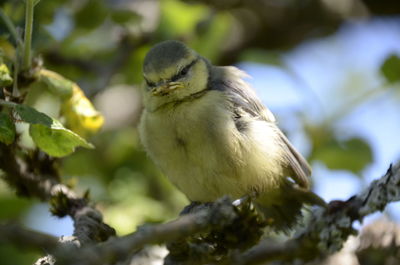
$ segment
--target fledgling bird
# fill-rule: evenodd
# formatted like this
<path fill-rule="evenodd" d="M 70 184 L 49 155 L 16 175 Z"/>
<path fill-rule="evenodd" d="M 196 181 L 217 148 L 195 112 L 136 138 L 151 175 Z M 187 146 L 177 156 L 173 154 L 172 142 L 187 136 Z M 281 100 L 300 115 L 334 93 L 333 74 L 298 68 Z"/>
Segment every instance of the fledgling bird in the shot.
<path fill-rule="evenodd" d="M 311 170 L 306 160 L 295 149 L 277 126 L 274 116 L 260 101 L 250 86 L 243 79 L 247 75 L 235 67 L 223 67 L 213 66 L 210 62 L 179 41 L 164 41 L 154 46 L 144 58 L 143 73 L 146 83 L 142 91 L 144 107 L 139 127 L 141 141 L 148 155 L 169 179 L 193 202 L 211 202 L 227 194 L 235 199 L 257 193 L 256 206 L 260 208 L 271 225 L 277 229 L 287 229 L 295 223 L 303 204 L 325 204 L 318 196 L 309 191 Z"/>

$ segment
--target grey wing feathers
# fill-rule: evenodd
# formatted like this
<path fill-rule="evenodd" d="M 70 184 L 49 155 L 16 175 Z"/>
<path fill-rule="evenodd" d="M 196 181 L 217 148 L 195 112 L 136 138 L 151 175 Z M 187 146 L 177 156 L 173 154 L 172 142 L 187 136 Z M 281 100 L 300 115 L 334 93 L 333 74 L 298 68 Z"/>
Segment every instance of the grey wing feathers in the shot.
<path fill-rule="evenodd" d="M 311 169 L 308 163 L 301 154 L 297 152 L 297 151 L 288 140 L 285 135 L 281 132 L 280 133 L 280 137 L 283 143 L 286 150 L 285 155 L 290 167 L 293 171 L 294 175 L 292 176 L 291 176 L 300 187 L 307 189 L 309 189 L 310 184 L 310 180 L 309 177 L 311 174 Z"/>
<path fill-rule="evenodd" d="M 242 79 L 248 75 L 244 72 L 234 67 L 228 66 L 230 67 L 215 67 L 216 76 L 211 81 L 211 89 L 221 90 L 225 92 L 229 99 L 235 106 L 239 107 L 249 114 L 254 117 L 258 117 L 266 121 L 275 122 L 275 118 L 273 114 L 264 106 L 258 98 L 253 89 Z"/>
<path fill-rule="evenodd" d="M 239 108 L 252 116 L 264 121 L 275 123 L 275 118 L 268 108 L 265 107 L 258 98 L 253 90 L 242 78 L 246 76 L 245 73 L 234 67 L 218 67 L 217 73 L 219 73 L 212 83 L 214 87 L 210 89 L 223 90 L 234 105 L 234 107 Z M 289 168 L 293 171 L 294 176 L 291 176 L 293 179 L 300 187 L 308 189 L 309 187 L 309 177 L 311 174 L 311 169 L 307 161 L 296 150 L 291 144 L 283 133 L 278 129 L 285 153 Z"/>

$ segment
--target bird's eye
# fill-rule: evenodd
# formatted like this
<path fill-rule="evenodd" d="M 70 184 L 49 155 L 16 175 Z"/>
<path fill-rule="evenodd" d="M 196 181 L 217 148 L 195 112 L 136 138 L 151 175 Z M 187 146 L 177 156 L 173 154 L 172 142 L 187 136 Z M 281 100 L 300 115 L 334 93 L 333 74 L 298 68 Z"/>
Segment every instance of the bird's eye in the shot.
<path fill-rule="evenodd" d="M 188 72 L 191 65 L 189 65 L 185 67 L 180 71 L 179 75 L 181 76 L 185 76 Z"/>
<path fill-rule="evenodd" d="M 180 70 L 180 72 L 171 78 L 171 81 L 175 81 L 185 76 L 186 76 L 190 69 L 197 61 L 197 59 L 194 60 L 189 64 L 185 66 L 185 67 Z"/>
<path fill-rule="evenodd" d="M 171 81 L 175 81 L 185 76 L 188 72 L 191 65 L 187 65 L 189 66 L 184 67 L 180 72 L 171 78 Z"/>

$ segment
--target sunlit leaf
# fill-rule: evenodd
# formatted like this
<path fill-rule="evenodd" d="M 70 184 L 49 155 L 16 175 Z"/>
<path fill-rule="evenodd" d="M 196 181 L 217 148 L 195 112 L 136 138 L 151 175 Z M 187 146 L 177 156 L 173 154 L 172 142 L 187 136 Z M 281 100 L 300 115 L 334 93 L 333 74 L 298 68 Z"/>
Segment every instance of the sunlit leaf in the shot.
<path fill-rule="evenodd" d="M 58 157 L 65 156 L 73 152 L 77 146 L 81 146 L 87 148 L 93 148 L 93 146 L 77 134 L 70 130 L 65 128 L 60 122 L 26 105 L 16 105 L 14 109 L 21 119 L 21 120 L 30 124 L 30 135 L 37 146 L 49 155 Z"/>
<path fill-rule="evenodd" d="M 161 2 L 161 6 L 163 15 L 161 18 L 162 20 L 160 24 L 161 30 L 165 33 L 170 36 L 188 34 L 194 30 L 196 25 L 198 21 L 206 15 L 208 10 L 206 6 L 197 4 L 190 4 L 184 3 L 180 1 L 174 0 L 166 0 Z"/>
<path fill-rule="evenodd" d="M 221 53 L 221 48 L 225 42 L 232 28 L 231 27 L 233 20 L 232 16 L 226 12 L 219 12 L 216 14 L 211 16 L 207 16 L 199 21 L 197 21 L 196 28 L 198 37 L 193 43 L 192 47 L 201 54 L 212 61 L 217 61 Z"/>
<path fill-rule="evenodd" d="M 42 69 L 40 72 L 39 77 L 40 75 L 40 80 L 44 82 L 46 85 L 50 92 L 63 98 L 67 98 L 71 96 L 72 96 L 72 90 L 74 83 L 71 81 L 65 78 L 59 74 L 50 70 Z"/>
<path fill-rule="evenodd" d="M 400 81 L 400 59 L 398 55 L 392 54 L 385 60 L 380 69 L 387 82 L 391 83 L 395 83 Z"/>
<path fill-rule="evenodd" d="M 14 142 L 15 136 L 15 125 L 10 117 L 7 113 L 1 112 L 0 115 L 0 141 L 6 144 L 10 144 Z"/>
<path fill-rule="evenodd" d="M 0 66 L 0 87 L 7 86 L 11 85 L 13 82 L 13 80 L 10 74 L 10 72 L 7 66 L 3 63 L 1 63 Z"/>
<path fill-rule="evenodd" d="M 98 131 L 102 126 L 104 122 L 103 116 L 95 109 L 93 105 L 88 98 L 87 99 L 82 90 L 75 84 L 74 84 L 72 97 L 64 102 L 62 106 L 62 114 L 66 117 L 67 126 L 80 135 L 85 137 Z"/>
<path fill-rule="evenodd" d="M 142 45 L 144 46 L 139 47 L 133 52 L 131 53 L 123 70 L 124 72 L 125 81 L 126 83 L 130 83 L 141 84 L 142 81 L 143 83 L 143 76 L 141 72 L 142 71 L 134 71 L 130 70 L 140 65 L 142 65 L 145 57 L 147 53 L 151 47 L 147 45 Z"/>
<path fill-rule="evenodd" d="M 59 157 L 65 156 L 70 154 L 74 152 L 75 148 L 81 146 L 87 148 L 93 148 L 93 146 L 85 141 L 85 140 L 78 135 L 71 131 L 62 127 L 62 128 L 49 127 L 39 124 L 34 124 L 30 126 L 30 134 L 33 140 L 37 146 L 45 152 L 52 156 Z"/>

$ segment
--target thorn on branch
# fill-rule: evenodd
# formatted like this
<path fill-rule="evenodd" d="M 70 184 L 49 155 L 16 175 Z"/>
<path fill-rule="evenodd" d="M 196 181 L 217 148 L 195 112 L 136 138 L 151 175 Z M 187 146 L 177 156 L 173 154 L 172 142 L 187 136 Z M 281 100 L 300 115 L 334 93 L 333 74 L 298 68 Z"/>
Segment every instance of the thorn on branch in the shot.
<path fill-rule="evenodd" d="M 385 182 L 385 185 L 387 185 L 391 178 L 393 174 L 392 163 L 391 163 L 385 175 L 386 175 L 388 176 Z"/>

